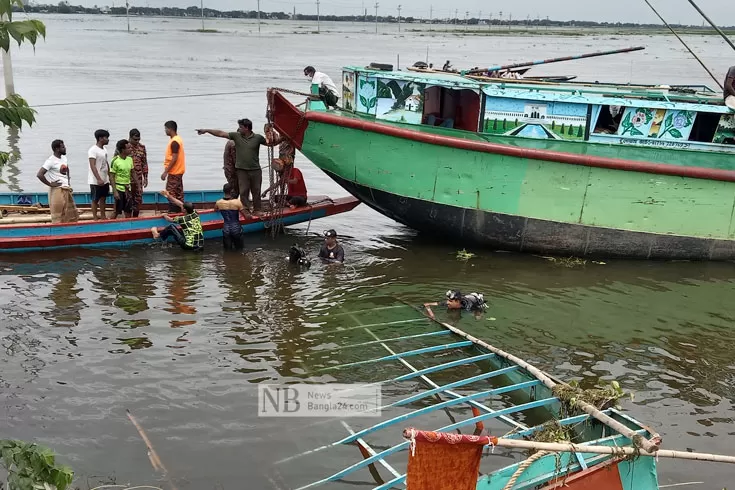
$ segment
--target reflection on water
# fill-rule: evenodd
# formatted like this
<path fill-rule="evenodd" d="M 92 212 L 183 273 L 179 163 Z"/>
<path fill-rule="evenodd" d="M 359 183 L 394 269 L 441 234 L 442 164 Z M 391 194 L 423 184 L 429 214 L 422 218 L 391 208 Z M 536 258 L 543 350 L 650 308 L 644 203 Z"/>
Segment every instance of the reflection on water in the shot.
<path fill-rule="evenodd" d="M 347 239 L 350 266 L 329 268 L 316 264 L 308 270 L 291 269 L 284 256 L 295 238 L 315 252 L 320 239 L 295 236 L 276 240 L 255 238 L 246 254 L 221 254 L 215 241 L 204 254 L 185 254 L 177 249 L 153 247 L 120 252 L 84 253 L 79 256 L 18 256 L 3 264 L 1 342 L 6 353 L 0 377 L 10 436 L 39 439 L 53 446 L 84 475 L 113 475 L 126 481 L 156 481 L 141 444 L 123 413 L 128 408 L 142 421 L 180 488 L 201 488 L 214 482 L 234 489 L 244 473 L 261 487 L 298 485 L 307 476 L 320 477 L 356 455 L 351 451 L 312 461 L 297 461 L 287 468 L 272 467 L 272 461 L 340 438 L 343 429 L 329 421 L 316 425 L 255 417 L 255 383 L 309 380 L 348 382 L 385 380 L 403 373 L 400 363 L 373 364 L 368 368 L 321 372 L 324 367 L 382 355 L 379 346 L 340 348 L 373 340 L 363 328 L 364 324 L 382 338 L 425 333 L 430 326 L 400 300 L 416 304 L 440 298 L 450 286 L 484 293 L 492 307 L 483 317 L 464 315 L 457 323 L 463 329 L 519 355 L 565 379 L 579 379 L 584 386 L 614 379 L 636 395 L 626 406 L 630 413 L 662 433 L 667 447 L 729 453 L 735 382 L 735 362 L 728 346 L 735 341 L 731 325 L 735 315 L 729 301 L 735 291 L 735 264 L 614 263 L 568 268 L 537 257 L 488 253 L 466 262 L 455 261 L 452 249 L 406 239 L 389 239 L 381 247 Z M 662 484 L 688 482 L 693 466 L 660 461 Z M 729 469 L 710 465 L 704 479 L 711 488 L 727 484 Z M 389 396 L 413 392 L 419 386 L 414 383 L 386 388 Z M 418 356 L 416 366 L 437 362 L 435 357 Z M 393 347 L 398 350 L 410 350 L 411 341 Z"/>

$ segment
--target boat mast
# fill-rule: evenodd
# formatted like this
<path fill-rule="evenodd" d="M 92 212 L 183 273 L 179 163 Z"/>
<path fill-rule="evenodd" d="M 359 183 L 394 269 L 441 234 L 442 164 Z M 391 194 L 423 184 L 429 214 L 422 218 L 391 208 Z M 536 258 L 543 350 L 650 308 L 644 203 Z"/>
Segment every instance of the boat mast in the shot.
<path fill-rule="evenodd" d="M 666 21 L 653 6 L 648 0 L 644 0 L 645 2 L 659 18 L 664 24 L 675 36 L 684 46 L 690 53 L 700 64 L 711 77 L 717 84 L 721 89 L 725 89 L 722 84 L 715 76 L 712 72 L 704 63 L 693 51 L 686 43 L 678 34 Z"/>

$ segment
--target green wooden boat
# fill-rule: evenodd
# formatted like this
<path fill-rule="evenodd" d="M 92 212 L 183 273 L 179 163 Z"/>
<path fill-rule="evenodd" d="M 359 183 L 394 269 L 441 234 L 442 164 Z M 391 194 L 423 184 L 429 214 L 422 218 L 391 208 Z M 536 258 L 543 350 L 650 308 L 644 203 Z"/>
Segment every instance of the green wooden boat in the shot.
<path fill-rule="evenodd" d="M 324 445 L 276 462 L 279 468 L 292 467 L 293 460 L 300 459 L 299 468 L 325 468 L 324 477 L 312 482 L 288 482 L 291 489 L 366 487 L 382 490 L 407 487 L 416 490 L 433 490 L 450 488 L 425 481 L 410 460 L 418 455 L 431 467 L 446 464 L 441 477 L 465 481 L 451 488 L 457 490 L 507 490 L 523 490 L 559 488 L 607 490 L 658 490 L 656 463 L 661 439 L 654 431 L 612 406 L 611 399 L 599 398 L 596 406 L 580 401 L 587 395 L 578 395 L 578 402 L 561 388 L 573 389 L 524 361 L 449 324 L 437 322 L 404 307 L 399 321 L 393 308 L 385 307 L 338 315 L 340 328 L 329 330 L 332 349 L 314 351 L 302 361 L 311 379 L 343 383 L 361 381 L 381 386 L 383 402 L 378 419 L 361 417 L 349 419 L 324 421 L 324 435 L 331 435 L 340 424 L 347 431 Z M 444 452 L 441 456 L 424 453 L 425 447 L 412 448 L 415 436 L 408 427 L 432 428 L 431 436 L 446 438 L 454 448 L 468 443 L 476 447 L 472 463 L 464 456 Z M 503 445 L 559 440 L 576 444 L 576 451 L 536 452 L 532 455 Z M 335 364 L 331 353 L 337 351 L 350 362 Z M 613 448 L 610 454 L 584 452 L 593 448 Z M 332 461 L 348 465 L 335 471 Z M 398 372 L 388 371 L 384 365 L 399 366 Z M 626 457 L 622 450 L 634 450 L 635 457 Z"/>
<path fill-rule="evenodd" d="M 311 100 L 302 110 L 277 91 L 269 91 L 270 113 L 279 131 L 288 136 L 313 163 L 355 196 L 379 212 L 417 230 L 464 244 L 473 243 L 504 250 L 585 257 L 621 257 L 658 259 L 730 260 L 735 258 L 735 113 L 724 105 L 721 95 L 705 87 L 656 85 L 624 85 L 570 82 L 564 83 L 499 79 L 468 75 L 387 70 L 385 65 L 343 68 L 340 110 L 327 110 L 321 101 Z"/>

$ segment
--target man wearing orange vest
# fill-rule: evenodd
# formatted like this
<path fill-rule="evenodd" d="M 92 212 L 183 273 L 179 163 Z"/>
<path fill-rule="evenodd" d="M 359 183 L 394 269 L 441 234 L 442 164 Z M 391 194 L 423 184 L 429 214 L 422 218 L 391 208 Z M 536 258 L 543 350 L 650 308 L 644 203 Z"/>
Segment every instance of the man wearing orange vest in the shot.
<path fill-rule="evenodd" d="M 171 138 L 166 148 L 164 166 L 164 170 L 161 176 L 161 180 L 166 182 L 166 191 L 174 198 L 182 202 L 184 201 L 183 177 L 185 171 L 186 161 L 183 140 L 177 133 L 177 123 L 174 121 L 167 121 L 164 125 L 166 135 Z M 180 212 L 178 208 L 170 204 L 169 212 Z"/>

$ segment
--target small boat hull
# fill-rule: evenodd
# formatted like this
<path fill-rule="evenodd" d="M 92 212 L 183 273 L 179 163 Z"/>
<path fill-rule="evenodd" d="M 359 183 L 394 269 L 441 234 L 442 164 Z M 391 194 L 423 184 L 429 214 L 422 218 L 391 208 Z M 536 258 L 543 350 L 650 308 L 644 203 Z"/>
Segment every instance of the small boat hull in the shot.
<path fill-rule="evenodd" d="M 43 223 L 3 225 L 0 219 L 0 253 L 23 252 L 77 248 L 123 248 L 153 242 L 151 227 L 165 227 L 168 223 L 160 214 L 135 218 L 99 221 L 82 221 L 59 224 Z M 292 225 L 353 210 L 360 202 L 352 197 L 334 199 L 316 197 L 311 199 L 314 204 L 301 208 L 284 210 L 282 214 L 282 222 L 284 226 Z M 223 222 L 220 213 L 212 209 L 215 200 L 221 197 L 221 192 L 211 191 L 198 191 L 194 193 L 188 193 L 185 197 L 199 209 L 205 239 L 220 238 Z M 262 231 L 269 226 L 269 216 L 240 218 L 244 233 L 253 233 Z M 144 196 L 144 208 L 165 212 L 167 208 L 167 201 L 162 201 L 151 192 Z M 18 203 L 18 195 L 2 194 L 0 198 L 0 205 L 13 205 Z M 23 194 L 43 204 L 45 194 L 31 195 Z M 78 204 L 85 205 L 85 195 L 74 196 Z M 194 200 L 197 196 L 200 200 Z"/>

